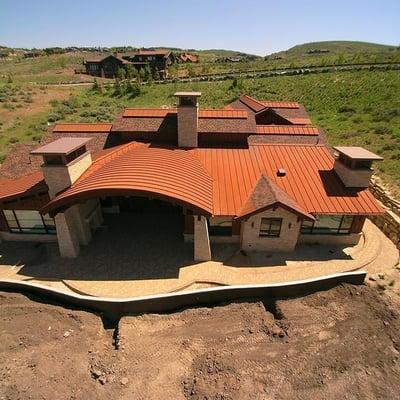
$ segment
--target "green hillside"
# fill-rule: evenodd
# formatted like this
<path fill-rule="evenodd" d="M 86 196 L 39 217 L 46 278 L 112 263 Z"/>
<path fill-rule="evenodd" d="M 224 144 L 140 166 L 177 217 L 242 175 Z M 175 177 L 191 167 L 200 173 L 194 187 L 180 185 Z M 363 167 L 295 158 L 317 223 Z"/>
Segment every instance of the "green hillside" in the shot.
<path fill-rule="evenodd" d="M 329 54 L 333 55 L 344 54 L 364 54 L 362 53 L 374 54 L 387 53 L 396 51 L 397 47 L 388 45 L 365 42 L 349 41 L 324 41 L 322 42 L 313 42 L 297 45 L 287 50 L 271 54 L 271 56 L 294 57 L 306 57 L 312 54 Z"/>

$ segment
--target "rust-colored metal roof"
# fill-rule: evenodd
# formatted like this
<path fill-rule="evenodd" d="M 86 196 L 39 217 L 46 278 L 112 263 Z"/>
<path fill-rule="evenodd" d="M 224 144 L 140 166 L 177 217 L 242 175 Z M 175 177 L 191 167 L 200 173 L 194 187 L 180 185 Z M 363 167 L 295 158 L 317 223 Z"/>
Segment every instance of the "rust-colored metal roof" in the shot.
<path fill-rule="evenodd" d="M 248 107 L 255 112 L 258 112 L 267 107 L 259 101 L 251 97 L 246 95 L 243 95 L 239 97 L 239 101 L 246 105 Z"/>
<path fill-rule="evenodd" d="M 58 123 L 53 127 L 53 132 L 80 133 L 87 133 L 110 132 L 113 125 L 111 123 Z"/>
<path fill-rule="evenodd" d="M 262 104 L 266 107 L 271 108 L 287 108 L 291 109 L 291 108 L 295 109 L 299 108 L 299 103 L 297 102 L 290 102 L 270 101 L 260 101 L 258 102 Z"/>
<path fill-rule="evenodd" d="M 131 117 L 139 118 L 163 118 L 170 114 L 177 114 L 177 108 L 160 109 L 148 108 L 128 108 L 123 113 L 123 118 L 133 118 Z M 238 110 L 216 109 L 199 109 L 199 118 L 215 118 L 238 119 L 245 119 L 248 117 L 248 113 L 244 110 Z"/>
<path fill-rule="evenodd" d="M 345 187 L 333 170 L 334 158 L 327 147 L 320 145 L 284 145 L 262 144 L 252 145 L 248 149 L 198 148 L 187 150 L 171 147 L 154 147 L 148 144 L 133 142 L 121 145 L 102 153 L 77 182 L 50 202 L 42 212 L 55 212 L 62 207 L 92 197 L 112 195 L 138 195 L 154 197 L 177 203 L 203 214 L 221 216 L 239 216 L 243 214 L 250 197 L 254 194 L 257 184 L 263 175 L 268 178 L 269 186 L 274 188 L 273 192 L 286 200 L 280 203 L 290 203 L 292 208 L 307 214 L 379 214 L 383 211 L 368 189 L 354 189 Z M 278 176 L 277 169 L 285 169 L 285 176 Z"/>
<path fill-rule="evenodd" d="M 256 130 L 257 134 L 285 135 L 319 135 L 319 131 L 317 127 L 307 126 L 299 125 L 301 126 L 289 125 L 257 125 Z"/>
<path fill-rule="evenodd" d="M 337 146 L 333 148 L 338 152 L 348 157 L 353 159 L 368 160 L 383 160 L 383 158 L 372 152 L 364 148 L 355 146 Z"/>
<path fill-rule="evenodd" d="M 156 118 L 165 117 L 169 114 L 176 114 L 177 110 L 176 108 L 164 108 L 166 109 L 158 108 L 128 108 L 126 109 L 125 109 L 122 116 L 125 118 L 130 117 L 152 118 Z"/>
<path fill-rule="evenodd" d="M 262 174 L 267 176 L 284 191 L 303 209 L 309 213 L 318 214 L 379 214 L 383 211 L 368 189 L 357 190 L 345 188 L 333 170 L 334 159 L 327 147 L 312 145 L 263 145 L 251 146 L 247 149 L 239 149 L 199 148 L 191 150 L 199 159 L 213 179 L 213 215 L 238 216 L 256 184 Z M 284 177 L 277 176 L 277 171 L 281 167 L 287 171 Z"/>
<path fill-rule="evenodd" d="M 36 155 L 41 155 L 64 154 L 68 154 L 87 144 L 91 139 L 86 137 L 64 137 L 31 151 L 31 154 Z"/>
<path fill-rule="evenodd" d="M 23 195 L 27 195 L 35 193 L 42 191 L 47 191 L 48 189 L 45 183 L 42 171 L 36 171 L 36 172 L 26 176 L 16 179 L 2 180 L 0 186 L 0 200 L 4 201 L 10 199 Z"/>
<path fill-rule="evenodd" d="M 210 118 L 241 119 L 245 119 L 248 117 L 248 113 L 244 110 L 240 110 L 216 109 L 200 109 L 199 112 L 199 118 Z"/>
<path fill-rule="evenodd" d="M 59 195 L 46 206 L 43 212 L 53 212 L 61 207 L 86 198 L 97 197 L 104 195 L 139 195 L 162 199 L 179 204 L 202 214 L 211 215 L 213 210 L 212 205 L 212 180 L 197 158 L 192 157 L 190 153 L 184 150 L 175 148 L 157 148 L 133 142 L 126 145 L 120 146 L 113 151 L 100 158 L 68 189 Z"/>
<path fill-rule="evenodd" d="M 308 118 L 299 118 L 295 117 L 291 118 L 289 117 L 285 117 L 285 119 L 286 119 L 293 124 L 298 125 L 311 125 L 312 123 L 312 121 Z"/>

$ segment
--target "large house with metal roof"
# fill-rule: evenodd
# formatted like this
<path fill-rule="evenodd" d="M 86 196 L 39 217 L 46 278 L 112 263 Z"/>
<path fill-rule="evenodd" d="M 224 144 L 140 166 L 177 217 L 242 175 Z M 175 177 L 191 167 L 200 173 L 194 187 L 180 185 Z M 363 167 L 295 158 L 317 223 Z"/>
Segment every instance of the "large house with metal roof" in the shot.
<path fill-rule="evenodd" d="M 160 204 L 160 219 L 164 210 L 173 211 L 182 223 L 182 240 L 193 243 L 194 259 L 199 260 L 212 260 L 211 243 L 234 243 L 242 251 L 287 252 L 294 251 L 298 243 L 327 243 L 351 245 L 358 242 L 366 216 L 381 214 L 383 210 L 368 189 L 372 172 L 371 163 L 382 158 L 360 147 L 329 147 L 323 132 L 312 124 L 304 107 L 295 102 L 260 101 L 244 95 L 222 109 L 204 109 L 199 107 L 200 92 L 178 92 L 176 108 L 127 108 L 112 123 L 78 124 L 56 124 L 38 148 L 26 145 L 12 152 L 0 169 L 0 240 L 57 241 L 61 256 L 77 257 L 82 246 L 89 245 L 98 228 L 116 213 L 149 211 L 146 204 Z"/>

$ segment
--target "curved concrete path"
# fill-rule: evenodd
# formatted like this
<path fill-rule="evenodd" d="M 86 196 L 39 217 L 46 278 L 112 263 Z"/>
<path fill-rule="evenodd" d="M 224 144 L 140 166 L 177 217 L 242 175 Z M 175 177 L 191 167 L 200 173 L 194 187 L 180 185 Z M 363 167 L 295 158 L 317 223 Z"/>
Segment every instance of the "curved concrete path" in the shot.
<path fill-rule="evenodd" d="M 336 253 L 332 252 L 332 259 L 321 261 L 286 261 L 280 256 L 273 257 L 260 253 L 244 256 L 239 252 L 224 262 L 212 261 L 194 264 L 180 269 L 178 278 L 162 279 L 118 280 L 43 280 L 20 274 L 20 267 L 10 266 L 0 266 L 0 279 L 15 279 L 43 285 L 70 293 L 100 297 L 130 297 L 169 293 L 220 286 L 241 285 L 269 284 L 296 281 L 363 269 L 370 273 L 381 272 L 392 268 L 399 263 L 399 252 L 389 239 L 371 222 L 367 221 L 365 225 L 362 238 L 357 246 L 344 249 L 339 258 L 335 259 Z M 314 258 L 318 259 L 318 246 L 309 246 L 308 252 L 316 252 Z"/>

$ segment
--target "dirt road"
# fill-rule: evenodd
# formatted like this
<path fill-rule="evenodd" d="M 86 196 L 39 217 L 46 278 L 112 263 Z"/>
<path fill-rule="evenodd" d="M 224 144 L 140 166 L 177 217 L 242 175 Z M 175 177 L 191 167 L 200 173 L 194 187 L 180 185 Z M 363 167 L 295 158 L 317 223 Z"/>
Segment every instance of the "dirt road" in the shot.
<path fill-rule="evenodd" d="M 397 399 L 400 392 L 400 324 L 399 313 L 389 298 L 372 288 L 344 285 L 325 292 L 316 293 L 300 298 L 268 303 L 259 301 L 236 303 L 210 308 L 190 309 L 166 315 L 147 315 L 123 318 L 115 330 L 104 329 L 100 318 L 92 314 L 34 302 L 21 295 L 0 293 L 0 399 L 7 399 L 207 399 L 211 400 L 234 399 Z"/>

